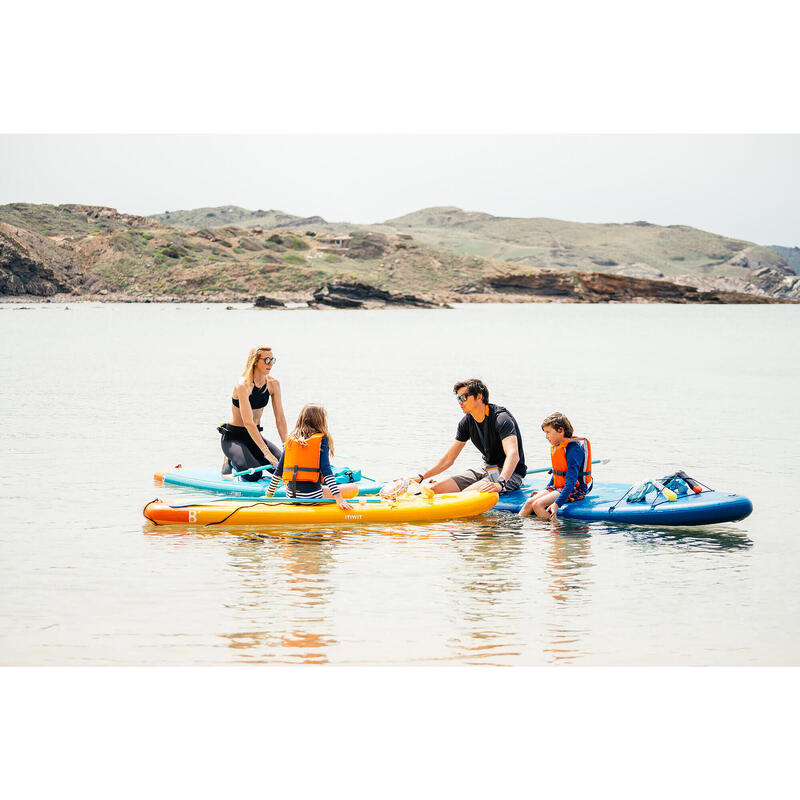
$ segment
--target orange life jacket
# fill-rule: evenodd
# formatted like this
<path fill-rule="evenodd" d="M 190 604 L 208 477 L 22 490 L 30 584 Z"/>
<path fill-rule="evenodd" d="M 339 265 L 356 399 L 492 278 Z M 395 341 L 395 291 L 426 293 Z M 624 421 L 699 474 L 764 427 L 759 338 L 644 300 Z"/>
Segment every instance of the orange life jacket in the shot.
<path fill-rule="evenodd" d="M 320 453 L 323 434 L 319 433 L 309 437 L 304 444 L 290 438 L 286 440 L 283 458 L 284 462 L 282 474 L 282 480 L 287 484 L 302 481 L 318 482 L 320 478 Z"/>
<path fill-rule="evenodd" d="M 592 483 L 591 446 L 589 439 L 579 437 L 566 438 L 561 444 L 551 447 L 551 459 L 554 488 L 559 489 L 564 488 L 566 481 L 567 463 L 566 450 L 569 442 L 577 442 L 582 448 L 584 452 L 584 461 L 582 469 L 578 476 L 578 481 L 583 483 L 586 488 L 590 488 Z"/>

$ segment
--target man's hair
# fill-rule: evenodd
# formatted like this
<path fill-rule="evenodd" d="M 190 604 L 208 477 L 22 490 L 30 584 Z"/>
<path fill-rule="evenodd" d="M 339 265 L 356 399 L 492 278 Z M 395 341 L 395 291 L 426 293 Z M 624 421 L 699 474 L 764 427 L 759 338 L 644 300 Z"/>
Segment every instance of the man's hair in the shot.
<path fill-rule="evenodd" d="M 466 393 L 471 396 L 477 397 L 478 394 L 481 394 L 484 403 L 488 404 L 489 400 L 489 390 L 480 378 L 472 378 L 460 381 L 454 385 L 453 390 L 454 394 L 459 394 L 459 389 L 466 389 Z"/>
<path fill-rule="evenodd" d="M 547 416 L 543 421 L 541 426 L 543 430 L 545 426 L 553 427 L 553 429 L 562 431 L 567 438 L 571 438 L 573 436 L 574 430 L 572 425 L 568 418 L 561 412 L 554 412 Z"/>

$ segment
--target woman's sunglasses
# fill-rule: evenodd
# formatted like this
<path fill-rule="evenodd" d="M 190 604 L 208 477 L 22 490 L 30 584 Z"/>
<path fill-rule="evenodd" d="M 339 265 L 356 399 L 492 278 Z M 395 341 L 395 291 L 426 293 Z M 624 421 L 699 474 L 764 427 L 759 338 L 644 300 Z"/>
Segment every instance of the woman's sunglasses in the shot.
<path fill-rule="evenodd" d="M 258 360 L 264 361 L 263 362 L 268 366 L 269 366 L 277 361 L 277 357 L 263 357 Z"/>

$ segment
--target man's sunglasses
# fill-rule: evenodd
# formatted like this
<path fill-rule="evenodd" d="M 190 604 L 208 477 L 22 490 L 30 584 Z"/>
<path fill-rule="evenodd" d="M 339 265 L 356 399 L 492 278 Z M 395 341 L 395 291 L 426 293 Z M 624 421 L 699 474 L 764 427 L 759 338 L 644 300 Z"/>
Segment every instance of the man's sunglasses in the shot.
<path fill-rule="evenodd" d="M 456 399 L 459 403 L 463 404 L 470 395 L 466 393 L 465 394 L 457 395 Z"/>

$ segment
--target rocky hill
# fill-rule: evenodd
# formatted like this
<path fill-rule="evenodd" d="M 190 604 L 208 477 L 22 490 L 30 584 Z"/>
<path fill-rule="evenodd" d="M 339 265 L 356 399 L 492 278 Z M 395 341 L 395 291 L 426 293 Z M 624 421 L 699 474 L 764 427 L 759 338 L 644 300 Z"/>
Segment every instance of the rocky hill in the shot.
<path fill-rule="evenodd" d="M 572 301 L 767 302 L 800 295 L 799 277 L 780 272 L 781 260 L 762 266 L 761 253 L 746 243 L 723 252 L 731 269 L 737 266 L 753 279 L 744 293 L 736 282 L 722 288 L 715 285 L 677 283 L 658 276 L 645 277 L 598 269 L 590 270 L 582 260 L 577 268 L 571 260 L 547 261 L 544 267 L 517 260 L 504 260 L 443 247 L 430 240 L 433 232 L 451 225 L 495 225 L 490 215 L 445 210 L 426 218 L 421 238 L 413 222 L 394 220 L 369 230 L 366 226 L 337 226 L 314 217 L 294 217 L 277 212 L 250 212 L 230 206 L 231 214 L 271 214 L 272 226 L 242 225 L 180 227 L 106 208 L 80 205 L 52 206 L 17 203 L 0 207 L 0 294 L 51 296 L 60 292 L 113 299 L 258 300 L 263 305 L 292 301 L 347 307 L 393 303 L 420 305 L 469 301 Z M 753 282 L 765 270 L 774 278 L 768 292 Z"/>
<path fill-rule="evenodd" d="M 119 212 L 112 208 L 76 204 L 60 205 L 19 203 L 0 206 L 0 222 L 58 240 L 95 234 L 102 234 L 134 227 L 152 227 L 156 224 L 148 218 Z"/>
<path fill-rule="evenodd" d="M 771 244 L 770 249 L 774 251 L 786 261 L 796 274 L 800 274 L 800 247 L 785 247 Z"/>
<path fill-rule="evenodd" d="M 499 217 L 452 207 L 438 207 L 423 210 L 384 222 L 389 229 L 410 231 L 419 242 L 463 253 L 496 259 L 522 266 L 610 273 L 632 277 L 663 278 L 677 282 L 744 291 L 762 291 L 771 291 L 772 285 L 795 273 L 782 256 L 770 248 L 681 225 L 659 226 L 644 221 L 616 224 L 578 223 L 552 219 Z"/>
<path fill-rule="evenodd" d="M 233 226 L 240 227 L 261 227 L 266 228 L 299 227 L 311 225 L 324 226 L 328 224 L 319 216 L 305 218 L 274 210 L 250 210 L 235 206 L 219 206 L 186 210 L 166 211 L 162 214 L 151 215 L 149 219 L 172 227 L 190 229 Z"/>
<path fill-rule="evenodd" d="M 375 302 L 396 295 L 414 303 L 411 297 L 482 279 L 484 261 L 420 246 L 406 235 L 387 235 L 358 231 L 344 241 L 329 241 L 315 232 L 298 228 L 225 227 L 181 229 L 104 208 L 83 206 L 36 206 L 16 204 L 0 207 L 0 294 L 50 296 L 68 291 L 78 295 L 88 291 L 137 298 L 245 299 L 272 294 L 308 301 L 332 282 L 372 288 Z M 332 305 L 334 300 L 323 292 L 324 302 Z"/>
<path fill-rule="evenodd" d="M 579 223 L 543 218 L 498 217 L 482 212 L 465 211 L 456 207 L 433 207 L 371 225 L 328 222 L 319 217 L 297 217 L 280 212 L 249 211 L 236 207 L 223 207 L 217 210 L 201 209 L 205 213 L 218 213 L 219 217 L 236 217 L 236 225 L 256 225 L 260 219 L 274 227 L 301 227 L 318 232 L 355 232 L 410 233 L 419 244 L 467 256 L 506 262 L 515 269 L 531 267 L 542 269 L 612 273 L 625 276 L 668 280 L 709 290 L 732 291 L 800 299 L 800 288 L 792 278 L 795 273 L 784 252 L 682 225 L 660 226 L 643 221 L 618 224 Z M 172 212 L 172 219 L 179 213 L 194 222 L 202 218 L 192 212 Z M 152 218 L 164 221 L 164 214 Z"/>
<path fill-rule="evenodd" d="M 99 277 L 83 267 L 83 259 L 70 243 L 58 242 L 30 231 L 0 222 L 0 295 L 21 295 L 48 296 L 65 292 L 80 294 L 89 294 L 106 289 L 105 285 Z"/>

